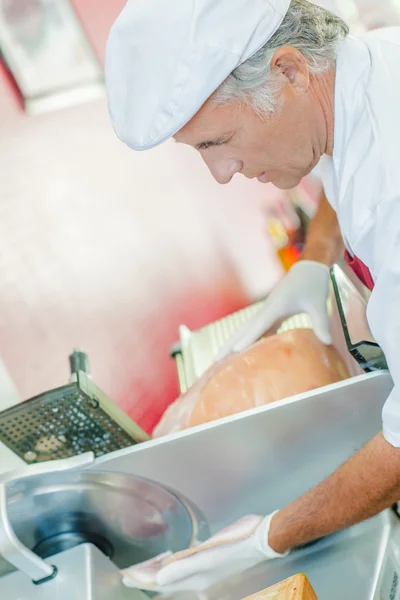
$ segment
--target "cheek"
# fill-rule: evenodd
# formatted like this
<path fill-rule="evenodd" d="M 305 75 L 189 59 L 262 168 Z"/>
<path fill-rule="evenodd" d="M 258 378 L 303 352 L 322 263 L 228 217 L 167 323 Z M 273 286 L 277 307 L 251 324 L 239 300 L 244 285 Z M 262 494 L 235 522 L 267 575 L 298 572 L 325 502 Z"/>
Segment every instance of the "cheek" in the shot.
<path fill-rule="evenodd" d="M 258 119 L 247 132 L 246 139 L 243 144 L 243 150 L 244 160 L 250 161 L 251 163 L 260 164 L 266 166 L 272 162 L 274 162 L 274 156 L 276 152 L 283 144 L 283 139 L 278 127 L 271 127 L 270 123 L 265 123 Z"/>
<path fill-rule="evenodd" d="M 279 150 L 280 143 L 270 138 L 271 139 L 266 140 L 261 143 L 252 144 L 247 147 L 244 153 L 244 161 L 250 166 L 257 166 L 258 165 L 265 168 L 274 164 L 276 155 L 280 153 Z"/>

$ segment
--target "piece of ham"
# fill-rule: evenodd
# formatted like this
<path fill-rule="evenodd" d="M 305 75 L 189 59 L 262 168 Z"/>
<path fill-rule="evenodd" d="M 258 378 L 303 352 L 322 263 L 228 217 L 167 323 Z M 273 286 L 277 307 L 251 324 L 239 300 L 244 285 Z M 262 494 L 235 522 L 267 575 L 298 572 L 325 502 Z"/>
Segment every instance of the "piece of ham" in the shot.
<path fill-rule="evenodd" d="M 334 347 L 321 344 L 311 329 L 294 329 L 279 334 L 264 338 L 242 353 L 233 355 L 214 365 L 184 394 L 169 406 L 153 433 L 153 437 L 159 437 L 269 403 L 340 381 L 349 377 L 347 367 Z"/>

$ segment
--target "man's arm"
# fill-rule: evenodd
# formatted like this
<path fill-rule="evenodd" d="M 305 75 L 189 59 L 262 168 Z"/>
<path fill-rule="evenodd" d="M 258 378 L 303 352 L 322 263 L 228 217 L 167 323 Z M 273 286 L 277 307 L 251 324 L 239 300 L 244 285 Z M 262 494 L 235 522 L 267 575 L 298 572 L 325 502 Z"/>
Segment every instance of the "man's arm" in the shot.
<path fill-rule="evenodd" d="M 272 520 L 268 539 L 271 547 L 277 552 L 283 552 L 355 524 L 373 516 L 396 502 L 400 499 L 400 449 L 390 445 L 380 433 L 331 475 L 308 492 L 278 512 Z"/>
<path fill-rule="evenodd" d="M 400 197 L 386 198 L 378 204 L 376 210 L 371 216 L 370 228 L 364 231 L 370 245 L 370 256 L 374 263 L 376 274 L 375 286 L 368 304 L 367 314 L 372 333 L 384 352 L 395 384 L 383 410 L 383 429 L 385 437 L 380 433 L 323 482 L 278 512 L 272 520 L 269 541 L 274 550 L 281 551 L 298 546 L 369 518 L 400 500 L 400 404 L 399 400 L 400 368 L 398 345 L 399 334 L 400 246 L 399 228 L 400 216 Z"/>
<path fill-rule="evenodd" d="M 304 249 L 301 256 L 301 260 L 311 260 L 322 263 L 330 267 L 341 258 L 344 250 L 344 245 L 336 214 L 330 205 L 323 191 L 322 191 L 316 213 L 310 225 Z"/>

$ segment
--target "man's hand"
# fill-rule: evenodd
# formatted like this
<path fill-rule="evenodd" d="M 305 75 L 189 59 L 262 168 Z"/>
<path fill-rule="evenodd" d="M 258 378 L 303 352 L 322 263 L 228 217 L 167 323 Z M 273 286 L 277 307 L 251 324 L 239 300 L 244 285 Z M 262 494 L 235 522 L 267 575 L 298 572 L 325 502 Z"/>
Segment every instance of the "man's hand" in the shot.
<path fill-rule="evenodd" d="M 307 313 L 311 318 L 314 332 L 322 343 L 330 344 L 331 340 L 327 310 L 327 304 L 329 292 L 330 276 L 329 267 L 321 263 L 308 260 L 301 260 L 295 264 L 284 278 L 271 293 L 257 314 L 235 333 L 219 353 L 216 360 L 221 360 L 233 352 L 239 352 L 243 351 L 254 343 L 262 336 L 277 322 L 294 314 Z"/>
<path fill-rule="evenodd" d="M 269 526 L 274 513 L 264 518 L 251 515 L 244 517 L 215 535 L 205 542 L 194 548 L 173 555 L 168 553 L 146 562 L 122 571 L 123 581 L 126 586 L 155 591 L 166 594 L 187 591 L 197 591 L 204 590 L 228 578 L 234 574 L 252 567 L 261 562 L 283 556 L 287 554 L 279 554 L 272 550 L 268 543 Z"/>
<path fill-rule="evenodd" d="M 278 321 L 285 317 L 289 317 L 297 313 L 308 313 L 312 319 L 314 331 L 317 336 L 322 342 L 327 344 L 331 343 L 327 313 L 327 303 L 329 287 L 329 269 L 343 254 L 344 246 L 336 214 L 329 204 L 325 195 L 322 191 L 316 214 L 310 225 L 305 246 L 300 259 L 272 292 L 259 312 L 235 334 L 222 349 L 215 360 L 221 360 L 232 352 L 239 352 L 244 350 L 255 342 L 263 335 Z"/>

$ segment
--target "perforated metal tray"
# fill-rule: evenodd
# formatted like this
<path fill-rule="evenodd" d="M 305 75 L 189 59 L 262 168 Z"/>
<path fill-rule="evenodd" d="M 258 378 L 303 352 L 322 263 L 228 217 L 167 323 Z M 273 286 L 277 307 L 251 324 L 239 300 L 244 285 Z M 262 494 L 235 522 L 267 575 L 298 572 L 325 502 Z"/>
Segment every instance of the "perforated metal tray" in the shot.
<path fill-rule="evenodd" d="M 70 457 L 92 450 L 96 457 L 148 440 L 149 436 L 135 423 L 83 372 L 79 371 L 76 376 L 76 381 L 67 385 L 44 393 L 10 408 L 0 413 L 0 440 L 27 463 L 34 463 Z"/>

